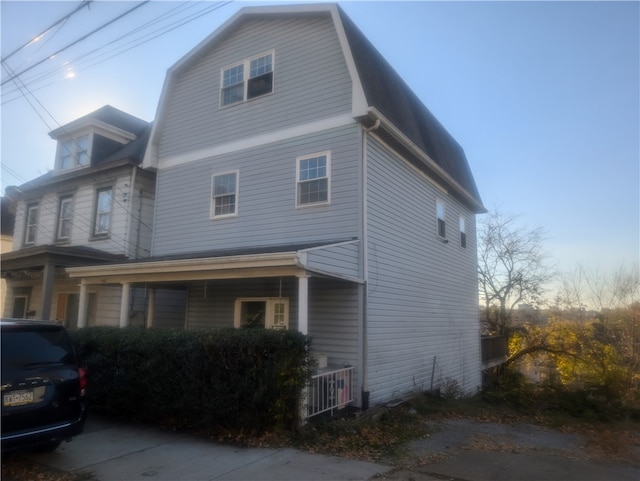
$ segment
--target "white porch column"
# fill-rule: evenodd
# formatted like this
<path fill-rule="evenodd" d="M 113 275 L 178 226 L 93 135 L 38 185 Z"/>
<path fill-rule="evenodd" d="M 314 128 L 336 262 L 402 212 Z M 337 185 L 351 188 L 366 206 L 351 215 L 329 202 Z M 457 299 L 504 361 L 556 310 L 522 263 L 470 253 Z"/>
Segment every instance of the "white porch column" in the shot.
<path fill-rule="evenodd" d="M 119 324 L 121 328 L 127 327 L 129 324 L 129 314 L 130 292 L 130 283 L 126 282 L 122 284 L 121 308 L 120 309 L 120 320 Z"/>
<path fill-rule="evenodd" d="M 148 291 L 147 304 L 147 310 L 146 327 L 150 329 L 153 325 L 153 321 L 155 314 L 155 299 L 156 289 L 151 287 Z"/>
<path fill-rule="evenodd" d="M 88 296 L 88 285 L 81 283 L 80 287 L 79 302 L 78 313 L 77 328 L 85 328 L 87 324 L 87 320 Z"/>
<path fill-rule="evenodd" d="M 297 275 L 298 279 L 298 331 L 303 334 L 308 335 L 308 281 L 309 277 L 305 273 Z"/>

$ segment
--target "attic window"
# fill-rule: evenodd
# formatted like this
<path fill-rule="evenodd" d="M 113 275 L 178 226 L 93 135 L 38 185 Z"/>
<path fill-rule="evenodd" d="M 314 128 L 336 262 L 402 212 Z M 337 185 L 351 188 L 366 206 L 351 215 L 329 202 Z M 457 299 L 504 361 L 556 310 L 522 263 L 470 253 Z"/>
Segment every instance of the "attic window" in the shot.
<path fill-rule="evenodd" d="M 271 93 L 273 90 L 273 52 L 248 59 L 242 62 L 223 69 L 221 82 L 222 86 L 221 91 L 221 105 L 224 106 L 230 105 Z"/>
<path fill-rule="evenodd" d="M 89 164 L 89 135 L 85 135 L 80 137 L 74 138 L 60 143 L 59 164 L 61 170 L 70 169 L 77 166 L 84 166 Z"/>

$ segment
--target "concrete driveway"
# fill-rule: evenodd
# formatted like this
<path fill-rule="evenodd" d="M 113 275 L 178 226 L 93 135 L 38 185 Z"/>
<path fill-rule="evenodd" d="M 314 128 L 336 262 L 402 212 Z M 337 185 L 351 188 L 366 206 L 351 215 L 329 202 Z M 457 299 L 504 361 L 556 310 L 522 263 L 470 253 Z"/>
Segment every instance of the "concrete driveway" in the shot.
<path fill-rule="evenodd" d="M 33 461 L 68 472 L 92 474 L 97 481 L 180 481 L 243 480 L 319 480 L 366 480 L 389 471 L 391 467 L 365 462 L 308 453 L 292 449 L 241 448 L 210 442 L 188 435 L 173 433 L 149 427 L 114 424 L 90 415 L 84 433 L 69 443 L 64 443 L 53 453 L 28 456 Z"/>

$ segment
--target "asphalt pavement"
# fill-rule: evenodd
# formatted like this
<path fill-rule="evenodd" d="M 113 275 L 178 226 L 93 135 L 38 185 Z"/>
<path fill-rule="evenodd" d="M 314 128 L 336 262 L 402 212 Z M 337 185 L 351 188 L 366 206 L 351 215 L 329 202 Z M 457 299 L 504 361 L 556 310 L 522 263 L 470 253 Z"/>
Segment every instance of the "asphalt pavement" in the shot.
<path fill-rule="evenodd" d="M 216 480 L 273 481 L 375 480 L 408 481 L 640 481 L 640 445 L 631 446 L 632 456 L 627 460 L 595 459 L 589 446 L 581 436 L 533 425 L 483 423 L 467 419 L 454 419 L 435 423 L 431 434 L 407 444 L 407 454 L 412 461 L 404 468 L 304 452 L 294 449 L 242 448 L 210 441 L 187 434 L 175 433 L 154 427 L 115 423 L 95 416 L 89 416 L 84 433 L 69 443 L 64 443 L 53 453 L 28 456 L 32 461 L 67 472 L 92 475 L 94 481 L 212 481 Z"/>
<path fill-rule="evenodd" d="M 84 433 L 68 443 L 64 443 L 53 453 L 29 455 L 30 459 L 38 463 L 68 472 L 79 474 L 91 474 L 96 481 L 166 481 L 271 480 L 313 481 L 334 480 L 366 480 L 390 471 L 392 467 L 371 463 L 309 453 L 289 448 L 283 449 L 241 448 L 209 441 L 185 434 L 175 433 L 157 428 L 113 423 L 91 415 L 87 421 Z"/>

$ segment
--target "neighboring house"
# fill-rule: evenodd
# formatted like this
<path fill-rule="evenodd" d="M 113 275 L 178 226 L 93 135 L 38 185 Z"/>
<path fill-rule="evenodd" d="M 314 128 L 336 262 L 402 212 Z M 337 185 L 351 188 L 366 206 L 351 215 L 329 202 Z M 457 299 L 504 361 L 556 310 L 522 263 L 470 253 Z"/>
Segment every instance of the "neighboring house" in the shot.
<path fill-rule="evenodd" d="M 122 293 L 120 326 L 130 325 L 128 313 L 132 289 L 144 286 L 148 291 L 147 324 L 157 326 L 159 289 L 184 295 L 172 318 L 165 315 L 161 325 L 189 328 L 212 328 L 254 326 L 299 330 L 312 336 L 312 346 L 326 370 L 347 368 L 352 390 L 338 394 L 362 407 L 386 402 L 412 391 L 455 385 L 463 392 L 474 392 L 481 384 L 480 329 L 478 311 L 475 214 L 485 211 L 462 149 L 336 4 L 244 8 L 168 70 L 143 167 L 158 170 L 152 256 L 140 261 L 66 269 L 72 279 L 82 284 L 80 301 L 101 284 L 120 284 Z M 79 325 L 86 325 L 86 313 L 79 312 Z"/>
<path fill-rule="evenodd" d="M 8 194 L 6 191 L 7 196 L 0 198 L 1 204 L 0 223 L 1 227 L 0 236 L 0 256 L 12 250 L 15 218 L 15 203 Z M 7 288 L 6 280 L 3 277 L 0 281 L 0 314 L 4 313 L 5 299 Z"/>
<path fill-rule="evenodd" d="M 59 142 L 53 171 L 20 186 L 8 188 L 16 205 L 15 228 L 12 251 L 2 254 L 2 278 L 7 281 L 6 301 L 3 316 L 58 320 L 70 327 L 75 327 L 80 303 L 78 281 L 67 277 L 64 268 L 71 266 L 82 266 L 147 257 L 150 253 L 156 175 L 140 168 L 151 129 L 149 123 L 110 106 L 106 106 L 51 132 L 50 136 Z M 99 313 L 103 324 L 119 323 L 120 289 L 105 285 L 92 287 L 85 299 L 84 311 L 93 322 Z M 111 316 L 114 303 L 117 311 Z"/>

